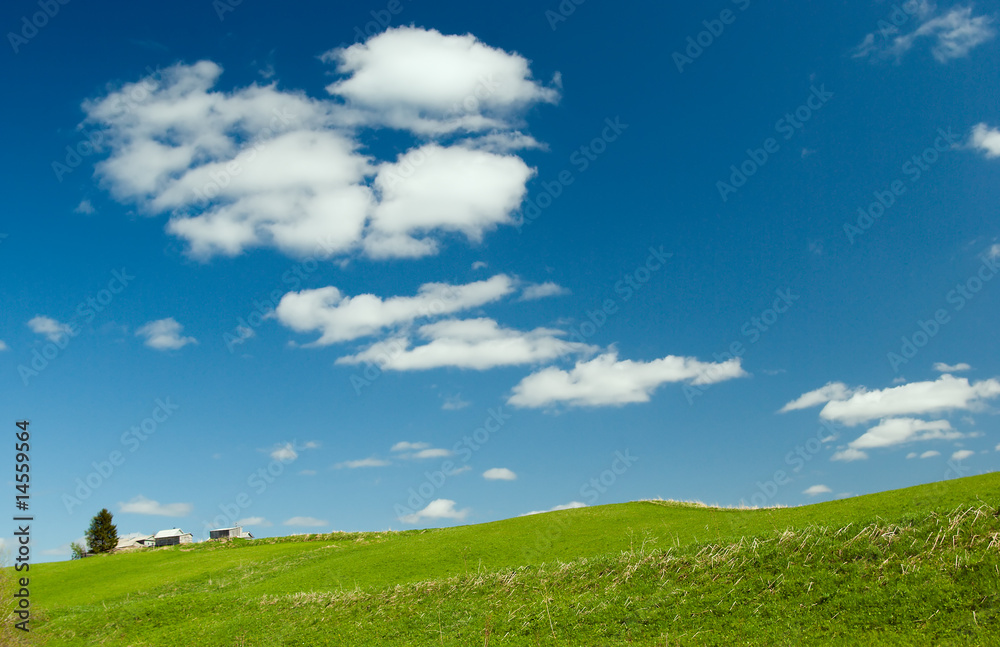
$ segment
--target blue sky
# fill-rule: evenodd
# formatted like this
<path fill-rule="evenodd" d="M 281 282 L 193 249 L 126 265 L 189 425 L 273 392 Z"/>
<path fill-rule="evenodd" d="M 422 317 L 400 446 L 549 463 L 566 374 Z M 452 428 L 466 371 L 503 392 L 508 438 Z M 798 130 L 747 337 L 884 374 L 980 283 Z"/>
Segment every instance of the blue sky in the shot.
<path fill-rule="evenodd" d="M 11 200 L 1 227 L 0 405 L 6 421 L 32 420 L 32 501 L 40 559 L 62 559 L 102 506 L 114 512 L 120 534 L 180 527 L 203 539 L 208 528 L 240 521 L 258 536 L 478 523 L 548 509 L 659 497 L 732 505 L 796 505 L 994 470 L 1000 467 L 1000 351 L 995 333 L 1000 263 L 1000 109 L 996 104 L 998 3 L 863 3 L 850 10 L 742 0 L 681 8 L 564 2 L 476 5 L 398 0 L 339 8 L 307 1 L 292 9 L 255 3 L 181 2 L 162 7 L 104 4 L 5 4 L 8 153 L 1 162 Z"/>

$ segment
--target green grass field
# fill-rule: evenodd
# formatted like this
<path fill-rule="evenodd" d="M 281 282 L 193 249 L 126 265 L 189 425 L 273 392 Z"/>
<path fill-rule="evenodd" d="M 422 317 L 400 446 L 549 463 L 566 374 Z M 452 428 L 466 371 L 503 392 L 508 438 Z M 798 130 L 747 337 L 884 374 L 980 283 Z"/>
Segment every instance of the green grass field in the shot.
<path fill-rule="evenodd" d="M 655 501 L 582 508 L 471 526 L 421 531 L 340 534 L 199 544 L 31 566 L 34 628 L 31 643 L 50 646 L 311 645 L 792 645 L 1000 645 L 1000 472 L 797 508 L 734 510 Z M 6 632 L 0 639 L 15 644 Z"/>

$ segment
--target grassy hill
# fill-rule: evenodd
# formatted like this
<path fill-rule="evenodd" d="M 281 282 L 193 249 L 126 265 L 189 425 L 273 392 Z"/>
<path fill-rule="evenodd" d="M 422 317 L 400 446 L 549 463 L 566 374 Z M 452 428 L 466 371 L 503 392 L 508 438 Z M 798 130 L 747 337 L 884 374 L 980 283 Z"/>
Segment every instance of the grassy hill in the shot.
<path fill-rule="evenodd" d="M 652 501 L 575 509 L 470 526 L 420 531 L 339 534 L 201 544 L 31 566 L 35 618 L 34 644 L 163 646 L 186 645 L 510 645 L 951 644 L 1000 645 L 1000 474 L 990 474 L 796 508 L 734 510 Z"/>

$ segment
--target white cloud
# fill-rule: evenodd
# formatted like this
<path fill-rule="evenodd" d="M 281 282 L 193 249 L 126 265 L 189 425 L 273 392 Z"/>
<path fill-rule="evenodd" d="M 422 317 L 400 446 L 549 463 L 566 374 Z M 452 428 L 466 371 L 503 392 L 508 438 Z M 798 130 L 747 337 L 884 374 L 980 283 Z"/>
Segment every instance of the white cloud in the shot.
<path fill-rule="evenodd" d="M 587 507 L 587 504 L 579 501 L 572 501 L 566 504 L 557 505 L 547 510 L 530 511 L 519 516 L 527 516 L 549 512 L 573 509 Z"/>
<path fill-rule="evenodd" d="M 705 385 L 746 376 L 737 357 L 720 363 L 703 362 L 691 357 L 668 356 L 647 362 L 618 359 L 616 352 L 611 351 L 588 361 L 578 361 L 572 370 L 567 371 L 554 367 L 549 367 L 528 376 L 515 386 L 508 403 L 514 406 L 536 408 L 561 403 L 571 406 L 606 406 L 649 401 L 651 393 L 661 384 L 688 381 L 697 385 Z"/>
<path fill-rule="evenodd" d="M 959 363 L 954 365 L 950 365 L 942 362 L 938 362 L 933 365 L 933 370 L 944 373 L 950 373 L 966 371 L 971 369 L 970 365 L 966 363 Z"/>
<path fill-rule="evenodd" d="M 960 461 L 973 456 L 975 452 L 970 450 L 959 450 L 954 452 L 951 456 L 951 460 L 956 461 Z"/>
<path fill-rule="evenodd" d="M 74 210 L 77 214 L 78 213 L 89 215 L 93 214 L 96 211 L 92 204 L 88 199 L 83 199 Z"/>
<path fill-rule="evenodd" d="M 840 461 L 849 462 L 857 460 L 863 460 L 868 458 L 868 454 L 862 451 L 852 448 L 847 448 L 836 452 L 831 457 L 831 461 Z"/>
<path fill-rule="evenodd" d="M 41 554 L 49 556 L 70 556 L 72 553 L 71 543 L 76 543 L 87 548 L 86 536 L 82 536 L 73 542 L 67 542 L 54 549 L 46 549 L 41 551 Z M 0 555 L 6 550 L 7 544 L 5 538 L 0 538 Z M 140 533 L 131 533 L 127 535 L 119 535 L 119 539 L 126 538 L 130 538 L 142 536 Z"/>
<path fill-rule="evenodd" d="M 297 516 L 289 519 L 282 523 L 286 526 L 313 527 L 328 526 L 328 521 L 318 519 L 313 517 L 303 516 Z"/>
<path fill-rule="evenodd" d="M 522 301 L 536 300 L 554 296 L 569 294 L 569 290 L 553 282 L 547 282 L 540 284 L 531 284 L 523 288 L 521 296 Z"/>
<path fill-rule="evenodd" d="M 471 268 L 473 271 L 481 269 L 485 269 L 488 265 L 485 261 L 476 261 L 472 263 Z"/>
<path fill-rule="evenodd" d="M 425 442 L 415 442 L 401 441 L 396 443 L 391 447 L 390 451 L 396 452 L 405 451 L 413 451 L 425 449 L 431 446 Z"/>
<path fill-rule="evenodd" d="M 73 336 L 77 333 L 71 324 L 65 324 L 47 316 L 37 315 L 26 323 L 32 331 L 37 334 L 44 335 L 49 341 L 56 342 L 60 342 L 66 336 Z"/>
<path fill-rule="evenodd" d="M 460 510 L 455 509 L 456 501 L 445 499 L 437 499 L 432 501 L 423 509 L 413 513 L 399 517 L 400 521 L 404 523 L 414 524 L 419 522 L 423 519 L 433 520 L 444 519 L 451 519 L 459 521 L 464 520 L 470 511 L 468 508 Z"/>
<path fill-rule="evenodd" d="M 921 22 L 916 28 L 908 33 L 902 34 L 894 27 L 890 30 L 884 29 L 880 36 L 870 32 L 854 51 L 854 58 L 893 58 L 899 60 L 914 47 L 918 41 L 925 39 L 932 43 L 930 52 L 939 63 L 946 63 L 951 60 L 965 57 L 973 48 L 993 38 L 995 32 L 990 26 L 994 19 L 988 16 L 972 16 L 972 7 L 955 7 L 945 14 L 933 18 L 934 5 L 925 2 L 919 5 L 921 10 L 916 12 Z"/>
<path fill-rule="evenodd" d="M 453 455 L 450 450 L 439 448 L 431 448 L 418 451 L 409 458 L 418 459 L 426 459 L 447 457 Z"/>
<path fill-rule="evenodd" d="M 295 461 L 298 457 L 298 453 L 290 442 L 283 445 L 280 445 L 270 452 L 270 457 L 281 462 L 288 463 Z"/>
<path fill-rule="evenodd" d="M 820 388 L 802 395 L 798 398 L 784 405 L 778 412 L 784 413 L 789 411 L 798 410 L 815 406 L 826 403 L 833 400 L 842 400 L 851 396 L 855 392 L 844 384 L 839 382 L 831 382 Z"/>
<path fill-rule="evenodd" d="M 954 410 L 975 410 L 981 407 L 985 400 L 997 397 L 1000 393 L 1000 381 L 990 379 L 971 384 L 968 379 L 944 374 L 934 381 L 915 382 L 880 390 L 867 391 L 859 389 L 846 399 L 829 401 L 820 412 L 821 417 L 851 426 L 870 420 L 895 416 L 928 414 Z"/>
<path fill-rule="evenodd" d="M 831 493 L 832 491 L 828 486 L 819 484 L 808 487 L 803 493 L 809 496 L 816 496 L 822 494 Z"/>
<path fill-rule="evenodd" d="M 985 123 L 980 123 L 974 126 L 970 134 L 969 146 L 981 150 L 987 158 L 993 158 L 1000 157 L 1000 129 L 988 127 Z"/>
<path fill-rule="evenodd" d="M 513 471 L 507 468 L 490 468 L 481 475 L 488 480 L 516 480 L 517 476 Z"/>
<path fill-rule="evenodd" d="M 374 257 L 411 257 L 437 253 L 441 235 L 459 231 L 475 242 L 496 226 L 510 224 L 534 172 L 519 157 L 503 152 L 541 145 L 515 128 L 529 105 L 558 100 L 558 93 L 533 81 L 525 58 L 486 46 L 471 36 L 445 36 L 436 31 L 405 27 L 386 31 L 362 43 L 323 55 L 343 76 L 327 87 L 332 96 L 314 100 L 301 92 L 281 90 L 276 83 L 217 90 L 222 68 L 211 61 L 173 67 L 84 103 L 85 124 L 101 130 L 111 155 L 96 165 L 96 173 L 118 201 L 137 204 L 140 214 L 171 216 L 166 230 L 186 241 L 193 256 L 236 255 L 252 247 L 270 246 L 292 255 L 318 254 L 324 258 L 363 251 Z M 419 150 L 404 151 L 394 162 L 374 159 L 364 141 L 372 129 L 386 127 L 407 129 L 425 139 Z M 474 138 L 444 146 L 426 139 L 456 133 L 474 133 Z"/>
<path fill-rule="evenodd" d="M 390 465 L 391 462 L 384 460 L 371 457 L 364 459 L 354 460 L 337 463 L 334 467 L 338 469 L 346 468 L 349 469 L 365 468 L 370 467 L 380 467 Z"/>
<path fill-rule="evenodd" d="M 906 455 L 906 459 L 913 459 L 918 457 L 918 454 L 915 452 L 910 452 Z"/>
<path fill-rule="evenodd" d="M 175 350 L 190 344 L 196 344 L 197 340 L 192 337 L 181 337 L 183 326 L 171 317 L 159 320 L 151 321 L 145 324 L 136 331 L 135 335 L 145 337 L 145 345 L 156 350 Z"/>
<path fill-rule="evenodd" d="M 253 517 L 248 517 L 236 521 L 236 525 L 243 527 L 270 527 L 274 525 L 264 517 L 257 516 Z"/>
<path fill-rule="evenodd" d="M 388 327 L 408 324 L 419 318 L 449 314 L 494 302 L 514 291 L 514 280 L 502 273 L 489 279 L 462 285 L 452 285 L 441 283 L 426 283 L 419 288 L 416 296 L 383 298 L 370 294 L 364 294 L 352 297 L 344 295 L 334 286 L 284 294 L 274 314 L 282 324 L 298 332 L 321 331 L 321 337 L 309 345 L 324 346 L 375 334 Z"/>
<path fill-rule="evenodd" d="M 885 447 L 911 442 L 934 440 L 948 440 L 961 438 L 962 434 L 954 430 L 947 420 L 926 421 L 910 418 L 891 418 L 882 420 L 877 426 L 871 428 L 863 435 L 849 443 L 850 447 L 857 449 L 867 449 Z"/>
<path fill-rule="evenodd" d="M 932 457 L 940 456 L 940 452 L 935 450 L 929 450 L 920 454 L 920 459 L 934 458 Z"/>
<path fill-rule="evenodd" d="M 509 366 L 549 361 L 570 353 L 588 353 L 596 351 L 596 347 L 576 342 L 568 342 L 560 338 L 564 333 L 555 329 L 539 328 L 528 332 L 500 327 L 494 319 L 481 318 L 466 320 L 446 320 L 423 325 L 418 330 L 418 336 L 429 341 L 425 344 L 411 348 L 410 339 L 401 337 L 379 342 L 356 354 L 338 358 L 337 364 L 356 364 L 376 362 L 382 370 L 423 370 L 445 367 L 484 370 L 500 366 Z"/>
<path fill-rule="evenodd" d="M 2 340 L 0 340 L 0 352 L 4 351 L 9 350 L 9 346 Z"/>
<path fill-rule="evenodd" d="M 161 504 L 158 502 L 140 495 L 135 497 L 126 503 L 119 502 L 120 513 L 126 513 L 175 517 L 183 517 L 187 516 L 192 512 L 193 508 L 192 504 L 188 503 L 179 503 Z"/>
<path fill-rule="evenodd" d="M 442 410 L 459 410 L 468 407 L 471 403 L 463 399 L 459 394 L 450 396 L 446 396 L 441 406 Z"/>
<path fill-rule="evenodd" d="M 435 30 L 402 27 L 389 30 L 345 49 L 332 50 L 323 55 L 324 61 L 336 63 L 338 73 L 350 76 L 327 86 L 328 92 L 349 100 L 351 105 L 368 114 L 361 118 L 426 135 L 462 131 L 476 131 L 509 127 L 509 117 L 526 106 L 538 102 L 555 103 L 559 96 L 556 90 L 542 87 L 532 80 L 528 61 L 521 56 L 490 47 L 471 35 L 443 35 Z"/>

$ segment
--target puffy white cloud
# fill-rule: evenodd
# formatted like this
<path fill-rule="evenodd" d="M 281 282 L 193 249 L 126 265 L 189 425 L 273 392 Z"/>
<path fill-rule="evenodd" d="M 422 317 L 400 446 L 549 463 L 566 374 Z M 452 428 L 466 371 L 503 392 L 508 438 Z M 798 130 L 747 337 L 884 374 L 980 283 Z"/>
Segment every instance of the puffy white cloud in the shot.
<path fill-rule="evenodd" d="M 391 451 L 395 452 L 404 451 L 413 451 L 425 449 L 431 446 L 425 442 L 415 442 L 401 441 L 396 443 L 391 447 Z"/>
<path fill-rule="evenodd" d="M 491 468 L 482 473 L 483 478 L 490 480 L 516 480 L 518 475 L 508 468 Z"/>
<path fill-rule="evenodd" d="M 49 341 L 58 342 L 67 336 L 74 336 L 76 331 L 72 324 L 62 323 L 52 318 L 46 316 L 38 315 L 28 321 L 27 324 L 32 331 L 37 334 L 44 335 Z"/>
<path fill-rule="evenodd" d="M 468 508 L 460 510 L 456 510 L 456 501 L 445 499 L 437 499 L 432 501 L 423 509 L 410 514 L 399 517 L 400 521 L 404 523 L 414 524 L 419 522 L 423 519 L 432 520 L 447 519 L 451 519 L 459 521 L 464 520 L 470 511 Z"/>
<path fill-rule="evenodd" d="M 973 456 L 975 452 L 970 450 L 959 450 L 954 452 L 951 456 L 951 460 L 956 461 L 960 461 Z"/>
<path fill-rule="evenodd" d="M 338 463 L 333 467 L 340 469 L 344 468 L 351 469 L 388 466 L 391 462 L 384 460 L 371 457 L 363 459 L 346 461 Z"/>
<path fill-rule="evenodd" d="M 970 134 L 969 142 L 969 146 L 981 150 L 987 158 L 1000 157 L 1000 129 L 988 127 L 985 123 L 980 123 L 974 126 Z"/>
<path fill-rule="evenodd" d="M 352 297 L 344 295 L 334 286 L 285 294 L 277 306 L 274 316 L 284 325 L 298 332 L 321 331 L 321 337 L 309 345 L 323 346 L 375 334 L 389 327 L 408 324 L 422 317 L 439 316 L 478 307 L 498 300 L 514 291 L 514 279 L 500 273 L 489 279 L 462 285 L 453 285 L 442 283 L 428 283 L 421 286 L 415 296 L 400 296 L 383 299 L 373 294 L 364 294 Z"/>
<path fill-rule="evenodd" d="M 954 365 L 950 365 L 942 362 L 938 362 L 933 365 L 933 370 L 944 373 L 950 373 L 966 371 L 971 369 L 970 365 L 966 363 L 959 363 Z"/>
<path fill-rule="evenodd" d="M 525 286 L 520 297 L 522 301 L 536 300 L 552 296 L 556 296 L 568 294 L 569 290 L 553 282 L 546 282 L 541 284 L 534 284 Z"/>
<path fill-rule="evenodd" d="M 840 400 L 845 399 L 854 393 L 854 391 L 841 382 L 831 382 L 826 385 L 816 390 L 805 393 L 798 398 L 788 403 L 782 407 L 779 412 L 783 413 L 789 411 L 798 410 L 824 404 L 832 400 Z"/>
<path fill-rule="evenodd" d="M 530 511 L 519 516 L 527 516 L 549 512 L 573 509 L 587 507 L 587 504 L 579 501 L 572 501 L 566 504 L 557 505 L 547 510 Z"/>
<path fill-rule="evenodd" d="M 161 320 L 151 321 L 145 324 L 136 331 L 136 336 L 145 337 L 145 345 L 156 350 L 174 350 L 184 347 L 185 345 L 198 343 L 195 338 L 180 336 L 184 327 L 173 318 L 166 318 Z"/>
<path fill-rule="evenodd" d="M 934 381 L 914 382 L 880 390 L 858 390 L 845 399 L 829 401 L 820 412 L 821 417 L 851 426 L 870 420 L 896 416 L 929 414 L 955 410 L 975 410 L 981 407 L 985 400 L 997 397 L 1000 393 L 1000 380 L 990 379 L 971 384 L 968 379 L 944 374 Z"/>
<path fill-rule="evenodd" d="M 573 369 L 568 371 L 553 367 L 545 368 L 526 377 L 515 387 L 508 403 L 516 407 L 537 408 L 561 403 L 570 406 L 610 406 L 649 401 L 651 393 L 661 384 L 675 382 L 689 382 L 698 386 L 746 376 L 737 357 L 720 363 L 703 362 L 691 357 L 668 356 L 647 362 L 628 360 L 619 360 L 616 352 L 612 351 L 587 361 L 578 361 Z"/>
<path fill-rule="evenodd" d="M 849 447 L 836 452 L 831 456 L 831 461 L 840 461 L 849 462 L 857 460 L 863 460 L 868 458 L 868 454 L 860 450 Z"/>
<path fill-rule="evenodd" d="M 921 22 L 911 31 L 902 35 L 896 27 L 878 34 L 870 33 L 854 51 L 854 58 L 893 58 L 899 60 L 914 47 L 917 42 L 925 39 L 931 43 L 931 53 L 938 62 L 943 63 L 967 56 L 972 49 L 994 37 L 995 31 L 991 28 L 992 18 L 985 15 L 973 16 L 971 6 L 955 7 L 943 15 L 932 17 L 935 8 L 931 3 L 923 2 L 916 5 L 914 12 Z"/>
<path fill-rule="evenodd" d="M 277 447 L 269 453 L 271 458 L 285 463 L 289 463 L 294 461 L 298 458 L 298 454 L 291 442 Z"/>
<path fill-rule="evenodd" d="M 323 257 L 363 252 L 375 257 L 414 257 L 436 253 L 441 235 L 459 231 L 475 242 L 496 226 L 512 224 L 511 215 L 519 206 L 534 171 L 509 150 L 542 146 L 518 130 L 519 116 L 532 103 L 557 101 L 558 93 L 533 81 L 525 58 L 486 46 L 471 36 L 446 36 L 434 31 L 409 27 L 389 30 L 363 43 L 325 55 L 343 76 L 327 88 L 336 98 L 313 99 L 300 92 L 279 90 L 277 84 L 249 86 L 226 91 L 216 89 L 223 68 L 210 61 L 176 65 L 84 104 L 87 126 L 94 128 L 109 156 L 96 165 L 96 173 L 117 200 L 137 205 L 141 214 L 169 214 L 168 231 L 186 241 L 193 256 L 236 255 L 252 247 L 272 246 L 292 255 L 318 254 Z M 403 128 L 426 138 L 463 131 L 475 136 L 443 147 L 431 140 L 391 161 L 380 161 L 361 151 L 370 128 Z"/>
<path fill-rule="evenodd" d="M 832 491 L 828 486 L 819 484 L 808 487 L 803 493 L 809 496 L 816 496 L 822 494 L 831 493 Z"/>
<path fill-rule="evenodd" d="M 322 59 L 335 63 L 337 72 L 349 76 L 326 87 L 329 93 L 348 99 L 351 106 L 364 113 L 357 118 L 429 135 L 460 131 L 476 131 L 508 127 L 511 115 L 534 102 L 557 102 L 558 92 L 533 81 L 528 61 L 519 55 L 490 47 L 471 35 L 444 35 L 437 31 L 408 27 L 391 29 L 345 49 L 330 50 Z"/>
<path fill-rule="evenodd" d="M 288 526 L 311 527 L 316 527 L 327 526 L 329 522 L 314 517 L 302 516 L 295 516 L 283 522 L 283 525 Z"/>
<path fill-rule="evenodd" d="M 495 320 L 487 318 L 466 320 L 446 320 L 420 326 L 417 334 L 429 343 L 411 348 L 409 338 L 397 338 L 379 342 L 356 354 L 339 358 L 337 364 L 377 363 L 382 370 L 422 370 L 445 367 L 484 370 L 500 366 L 510 366 L 548 361 L 571 353 L 588 353 L 596 351 L 596 347 L 561 339 L 562 331 L 544 328 L 540 328 L 527 332 L 500 327 Z"/>
<path fill-rule="evenodd" d="M 857 449 L 867 449 L 891 446 L 911 442 L 934 440 L 948 440 L 961 438 L 962 434 L 954 430 L 947 420 L 927 421 L 910 418 L 891 418 L 883 420 L 876 426 L 871 428 L 863 435 L 849 443 L 850 447 Z"/>
<path fill-rule="evenodd" d="M 940 456 L 940 452 L 935 450 L 929 450 L 920 454 L 920 459 L 934 458 L 932 457 Z"/>
<path fill-rule="evenodd" d="M 187 516 L 192 512 L 193 508 L 192 504 L 188 503 L 179 503 L 161 504 L 158 502 L 140 495 L 135 497 L 126 503 L 119 502 L 119 509 L 120 513 L 126 513 L 161 516 L 178 517 L 183 517 Z"/>
<path fill-rule="evenodd" d="M 236 521 L 236 525 L 243 527 L 250 527 L 254 526 L 259 527 L 269 527 L 273 526 L 272 522 L 268 521 L 265 517 L 255 516 L 241 519 Z"/>

